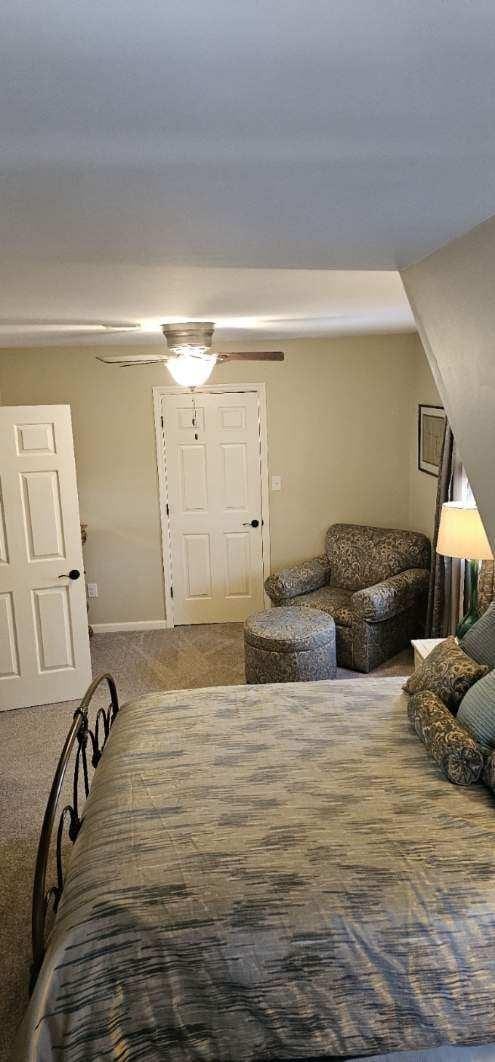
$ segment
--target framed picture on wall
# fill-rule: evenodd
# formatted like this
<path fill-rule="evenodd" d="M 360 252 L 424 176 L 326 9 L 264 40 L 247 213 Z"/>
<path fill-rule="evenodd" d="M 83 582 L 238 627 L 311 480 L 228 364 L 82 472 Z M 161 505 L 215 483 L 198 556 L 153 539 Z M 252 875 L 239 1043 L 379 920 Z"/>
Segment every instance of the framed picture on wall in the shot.
<path fill-rule="evenodd" d="M 444 408 L 440 406 L 432 406 L 422 404 L 418 406 L 418 469 L 430 475 L 438 476 L 440 463 L 446 416 Z"/>

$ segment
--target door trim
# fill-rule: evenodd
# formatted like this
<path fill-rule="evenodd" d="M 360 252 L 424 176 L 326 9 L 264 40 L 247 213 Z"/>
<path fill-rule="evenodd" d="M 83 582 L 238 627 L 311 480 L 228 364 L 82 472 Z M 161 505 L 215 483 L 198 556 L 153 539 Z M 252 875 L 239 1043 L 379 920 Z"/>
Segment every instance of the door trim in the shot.
<path fill-rule="evenodd" d="M 184 394 L 185 389 L 180 386 L 153 386 L 153 398 L 158 485 L 161 531 L 162 557 L 163 566 L 166 627 L 171 628 L 175 627 L 174 606 L 172 594 L 171 519 L 168 513 L 168 494 L 165 439 L 162 423 L 162 400 L 165 396 Z M 260 458 L 262 521 L 262 549 L 263 583 L 270 572 L 270 543 L 269 488 L 266 391 L 266 383 L 248 384 L 216 384 L 204 385 L 195 389 L 195 394 L 214 393 L 244 393 L 249 392 L 257 394 L 258 401 L 260 440 Z M 265 593 L 265 606 L 269 607 L 271 603 Z"/>

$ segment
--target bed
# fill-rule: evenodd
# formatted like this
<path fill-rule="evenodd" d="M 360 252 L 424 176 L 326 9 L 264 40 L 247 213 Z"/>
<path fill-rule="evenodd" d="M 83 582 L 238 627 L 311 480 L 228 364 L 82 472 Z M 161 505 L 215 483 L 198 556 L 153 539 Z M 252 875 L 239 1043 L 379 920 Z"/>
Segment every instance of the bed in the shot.
<path fill-rule="evenodd" d="M 221 688 L 152 694 L 125 705 L 117 715 L 91 787 L 53 928 L 20 1036 L 19 1057 L 32 1060 L 170 1060 L 174 1062 L 264 1062 L 355 1057 L 460 1044 L 483 1044 L 495 1042 L 495 880 L 493 795 L 483 785 L 459 788 L 446 781 L 408 725 L 400 678 Z"/>

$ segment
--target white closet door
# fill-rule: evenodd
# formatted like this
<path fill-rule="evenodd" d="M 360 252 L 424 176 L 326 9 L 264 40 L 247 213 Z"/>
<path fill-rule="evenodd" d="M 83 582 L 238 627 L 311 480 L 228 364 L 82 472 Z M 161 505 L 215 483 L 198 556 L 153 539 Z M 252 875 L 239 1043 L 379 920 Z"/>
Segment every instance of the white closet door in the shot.
<path fill-rule="evenodd" d="M 175 623 L 182 624 L 244 620 L 250 613 L 263 607 L 262 507 L 259 410 L 257 393 L 252 392 L 168 395 L 163 398 L 163 413 L 168 495 L 170 512 L 172 573 Z"/>

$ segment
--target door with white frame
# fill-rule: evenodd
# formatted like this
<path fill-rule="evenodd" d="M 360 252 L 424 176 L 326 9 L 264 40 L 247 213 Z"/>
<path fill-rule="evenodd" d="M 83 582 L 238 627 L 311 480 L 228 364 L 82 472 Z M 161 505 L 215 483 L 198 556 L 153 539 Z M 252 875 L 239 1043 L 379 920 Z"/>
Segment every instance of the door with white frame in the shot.
<path fill-rule="evenodd" d="M 155 409 L 162 523 L 167 620 L 170 625 L 241 621 L 264 606 L 264 575 L 269 553 L 265 394 L 263 385 L 241 386 L 207 386 L 192 392 L 173 387 L 155 388 Z"/>
<path fill-rule="evenodd" d="M 91 680 L 91 671 L 79 512 L 70 410 L 68 406 L 26 406 L 22 407 L 0 407 L 0 710 L 75 699 L 81 696 Z"/>

